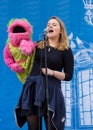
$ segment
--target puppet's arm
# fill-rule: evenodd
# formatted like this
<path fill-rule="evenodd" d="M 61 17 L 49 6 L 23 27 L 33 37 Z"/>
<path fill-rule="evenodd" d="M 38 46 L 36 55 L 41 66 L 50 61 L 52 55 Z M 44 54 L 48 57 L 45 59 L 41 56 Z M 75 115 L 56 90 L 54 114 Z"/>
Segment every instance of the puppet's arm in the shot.
<path fill-rule="evenodd" d="M 19 47 L 23 54 L 27 55 L 31 55 L 37 45 L 36 43 L 35 43 L 31 40 L 22 40 L 20 44 L 20 47 Z"/>
<path fill-rule="evenodd" d="M 21 73 L 25 70 L 19 65 L 17 65 L 19 64 L 15 62 L 13 57 L 12 56 L 8 46 L 8 44 L 7 44 L 4 49 L 4 60 L 8 67 L 15 72 L 20 73 Z"/>

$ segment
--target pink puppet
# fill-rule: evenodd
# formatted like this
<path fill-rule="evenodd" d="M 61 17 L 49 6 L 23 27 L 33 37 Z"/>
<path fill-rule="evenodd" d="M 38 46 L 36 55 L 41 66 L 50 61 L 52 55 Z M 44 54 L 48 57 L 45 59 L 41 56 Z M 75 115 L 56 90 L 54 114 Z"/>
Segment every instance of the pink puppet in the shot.
<path fill-rule="evenodd" d="M 16 72 L 17 75 L 19 79 L 22 83 L 24 83 L 27 76 L 30 72 L 32 68 L 35 54 L 35 49 L 37 45 L 37 44 L 32 41 L 31 38 L 32 32 L 32 28 L 29 22 L 25 19 L 13 19 L 9 22 L 8 27 L 8 38 L 7 43 L 4 49 L 4 60 L 7 65 L 12 71 Z"/>

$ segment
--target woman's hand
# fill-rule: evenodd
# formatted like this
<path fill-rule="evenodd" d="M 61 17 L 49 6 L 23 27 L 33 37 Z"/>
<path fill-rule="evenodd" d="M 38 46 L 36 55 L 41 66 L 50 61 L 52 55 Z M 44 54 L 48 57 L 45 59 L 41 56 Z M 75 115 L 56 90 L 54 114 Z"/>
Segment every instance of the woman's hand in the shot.
<path fill-rule="evenodd" d="M 46 68 L 42 68 L 43 75 L 44 73 L 46 75 L 47 72 L 47 75 L 52 76 L 54 76 L 55 71 L 48 68 L 47 67 L 47 71 Z"/>
<path fill-rule="evenodd" d="M 60 80 L 64 80 L 65 78 L 65 73 L 63 72 L 58 71 L 47 68 L 47 75 L 52 77 L 52 76 Z M 44 73 L 46 76 L 46 68 L 42 68 L 43 75 Z"/>

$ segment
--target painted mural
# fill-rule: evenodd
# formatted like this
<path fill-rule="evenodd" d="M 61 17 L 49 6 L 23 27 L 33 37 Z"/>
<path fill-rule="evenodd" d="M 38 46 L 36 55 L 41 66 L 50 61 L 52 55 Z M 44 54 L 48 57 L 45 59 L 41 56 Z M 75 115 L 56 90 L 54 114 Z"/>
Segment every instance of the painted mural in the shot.
<path fill-rule="evenodd" d="M 14 117 L 14 109 L 17 103 L 22 87 L 22 85 L 17 78 L 15 74 L 11 71 L 9 69 L 5 64 L 3 58 L 3 50 L 6 44 L 7 34 L 7 25 L 8 21 L 12 18 L 24 18 L 28 19 L 31 23 L 33 27 L 33 35 L 32 37 L 34 41 L 36 41 L 42 39 L 42 33 L 46 25 L 47 21 L 51 16 L 55 15 L 62 19 L 65 24 L 67 30 L 69 42 L 69 44 L 72 49 L 74 57 L 74 75 L 72 80 L 68 82 L 63 82 L 62 80 L 62 90 L 65 98 L 66 106 L 66 117 L 67 117 L 65 130 L 93 130 L 93 0 L 64 0 L 66 1 L 60 0 L 46 0 L 48 1 L 40 0 L 30 0 L 32 1 L 26 0 L 21 0 L 17 1 L 13 0 L 0 0 L 0 47 L 0 66 L 1 64 L 0 71 L 0 81 L 1 85 L 0 90 L 0 130 L 19 130 L 16 125 Z M 25 126 L 20 130 L 26 130 L 27 128 L 27 124 L 25 124 Z M 45 126 L 43 120 L 43 130 L 45 130 Z"/>

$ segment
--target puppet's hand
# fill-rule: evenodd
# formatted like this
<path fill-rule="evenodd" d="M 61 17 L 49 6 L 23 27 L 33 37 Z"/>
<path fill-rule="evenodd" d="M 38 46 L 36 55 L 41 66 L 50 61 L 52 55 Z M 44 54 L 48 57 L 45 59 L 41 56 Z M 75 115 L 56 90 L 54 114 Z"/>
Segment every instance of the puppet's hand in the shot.
<path fill-rule="evenodd" d="M 10 69 L 18 73 L 21 73 L 25 70 L 23 68 L 16 63 L 12 63 L 14 64 L 11 64 L 10 68 L 12 68 Z"/>
<path fill-rule="evenodd" d="M 27 55 L 31 55 L 36 46 L 35 43 L 33 43 L 30 39 L 29 41 L 23 40 L 22 40 L 20 44 L 20 50 L 21 50 L 23 54 Z"/>

